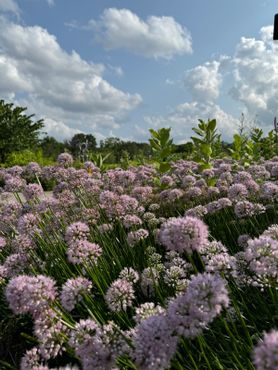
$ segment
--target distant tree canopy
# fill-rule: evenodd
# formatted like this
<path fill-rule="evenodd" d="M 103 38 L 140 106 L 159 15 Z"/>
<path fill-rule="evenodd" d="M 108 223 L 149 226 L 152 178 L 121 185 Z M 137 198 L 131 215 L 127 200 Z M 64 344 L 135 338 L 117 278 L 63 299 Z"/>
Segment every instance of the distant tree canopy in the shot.
<path fill-rule="evenodd" d="M 43 120 L 33 121 L 32 119 L 33 115 L 26 116 L 24 113 L 28 108 L 20 107 L 16 107 L 11 103 L 5 103 L 4 100 L 0 100 L 0 162 L 3 163 L 11 152 L 18 152 L 27 149 L 35 150 L 40 142 L 39 137 L 40 131 L 44 126 Z"/>
<path fill-rule="evenodd" d="M 51 158 L 54 160 L 56 160 L 56 159 L 60 153 L 62 153 L 65 149 L 65 144 L 58 141 L 53 137 L 47 136 L 43 138 L 40 143 L 40 148 L 42 149 L 43 155 L 44 157 Z"/>
<path fill-rule="evenodd" d="M 82 144 L 87 142 L 88 145 L 88 149 L 91 153 L 95 151 L 97 146 L 96 138 L 91 134 L 78 133 L 73 136 L 70 140 L 66 142 L 67 149 L 77 158 L 80 154 L 80 147 Z"/>

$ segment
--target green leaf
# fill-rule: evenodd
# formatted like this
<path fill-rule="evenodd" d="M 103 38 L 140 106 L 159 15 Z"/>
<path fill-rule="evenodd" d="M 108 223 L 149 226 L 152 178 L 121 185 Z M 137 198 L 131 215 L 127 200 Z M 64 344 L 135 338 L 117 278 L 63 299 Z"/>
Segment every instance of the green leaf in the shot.
<path fill-rule="evenodd" d="M 160 162 L 159 171 L 162 173 L 164 173 L 170 170 L 171 166 L 169 162 L 162 162 L 161 164 Z"/>

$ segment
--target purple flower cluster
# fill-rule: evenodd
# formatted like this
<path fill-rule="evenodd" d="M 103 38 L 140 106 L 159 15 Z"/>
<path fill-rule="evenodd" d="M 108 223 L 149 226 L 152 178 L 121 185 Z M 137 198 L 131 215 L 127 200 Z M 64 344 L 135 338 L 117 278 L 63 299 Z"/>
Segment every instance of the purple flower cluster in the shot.
<path fill-rule="evenodd" d="M 186 217 L 172 218 L 163 223 L 159 231 L 158 235 L 158 239 L 161 244 L 165 246 L 168 250 L 172 250 L 177 251 L 180 253 L 185 252 L 190 254 L 194 251 L 197 251 L 201 249 L 203 245 L 207 243 L 208 237 L 208 229 L 206 225 L 199 219 L 188 216 Z"/>
<path fill-rule="evenodd" d="M 12 278 L 9 282 L 6 288 L 6 297 L 10 307 L 15 314 L 20 314 L 29 313 L 36 316 L 46 310 L 49 306 L 51 302 L 53 302 L 57 295 L 57 291 L 55 286 L 55 282 L 49 277 L 41 275 L 35 276 L 19 275 L 19 276 Z"/>

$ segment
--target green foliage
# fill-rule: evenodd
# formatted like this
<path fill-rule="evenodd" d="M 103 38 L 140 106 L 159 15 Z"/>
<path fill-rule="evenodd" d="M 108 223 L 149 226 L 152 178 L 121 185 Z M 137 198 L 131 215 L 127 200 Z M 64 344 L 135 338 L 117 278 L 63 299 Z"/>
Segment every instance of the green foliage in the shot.
<path fill-rule="evenodd" d="M 31 162 L 36 162 L 41 165 L 49 165 L 54 164 L 54 161 L 43 156 L 43 153 L 41 149 L 40 149 L 36 151 L 32 151 L 27 149 L 20 152 L 12 152 L 8 154 L 6 158 L 5 165 L 7 167 L 11 167 L 16 165 L 20 165 L 22 166 L 26 165 Z"/>
<path fill-rule="evenodd" d="M 235 134 L 234 136 L 233 147 L 230 151 L 232 158 L 239 161 L 245 166 L 249 166 L 253 159 L 254 155 L 253 156 L 254 150 L 254 145 L 251 139 L 248 139 L 248 138 L 244 136 L 240 136 L 239 134 Z"/>
<path fill-rule="evenodd" d="M 120 160 L 121 166 L 123 169 L 127 169 L 129 167 L 130 161 L 130 157 L 128 151 L 124 150 L 123 150 L 121 154 L 122 154 Z"/>
<path fill-rule="evenodd" d="M 33 149 L 37 147 L 39 143 L 39 137 L 40 131 L 44 125 L 43 120 L 41 120 L 34 122 L 32 120 L 33 115 L 28 116 L 24 114 L 27 108 L 19 107 L 13 107 L 13 103 L 5 103 L 4 100 L 0 100 L 0 162 L 4 163 L 6 159 L 9 154 L 16 151 L 19 152 L 23 150 L 29 149 Z"/>
<path fill-rule="evenodd" d="M 57 141 L 56 139 L 52 137 L 46 136 L 41 141 L 39 146 L 42 150 L 43 152 L 43 156 L 53 160 L 55 161 L 59 154 L 65 151 L 65 144 Z"/>
<path fill-rule="evenodd" d="M 212 167 L 211 160 L 214 156 L 215 153 L 218 149 L 221 135 L 217 133 L 217 129 L 216 127 L 217 123 L 215 119 L 209 120 L 206 122 L 200 119 L 199 118 L 199 123 L 197 128 L 191 128 L 199 137 L 191 137 L 194 144 L 194 160 L 200 164 L 202 169 L 207 169 Z"/>
<path fill-rule="evenodd" d="M 151 132 L 151 137 L 149 141 L 151 148 L 155 155 L 155 159 L 156 159 L 159 165 L 159 170 L 162 174 L 163 173 L 167 172 L 170 168 L 170 164 L 171 154 L 173 150 L 173 144 L 172 146 L 173 141 L 170 137 L 170 134 L 171 128 L 162 128 L 156 131 L 153 129 L 149 129 L 150 134 Z"/>
<path fill-rule="evenodd" d="M 106 166 L 104 162 L 107 160 L 110 155 L 110 153 L 109 153 L 104 156 L 100 153 L 96 153 L 98 154 L 91 155 L 91 159 L 94 164 L 103 172 L 106 168 Z"/>

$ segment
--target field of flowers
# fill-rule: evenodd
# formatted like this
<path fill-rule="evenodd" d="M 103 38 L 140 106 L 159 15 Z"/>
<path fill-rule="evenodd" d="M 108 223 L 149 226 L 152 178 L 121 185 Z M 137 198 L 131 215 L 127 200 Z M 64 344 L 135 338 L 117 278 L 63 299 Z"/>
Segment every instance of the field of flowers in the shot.
<path fill-rule="evenodd" d="M 163 175 L 152 165 L 102 171 L 91 162 L 86 162 L 83 169 L 73 169 L 71 155 L 64 153 L 58 157 L 58 166 L 41 167 L 35 163 L 0 170 L 0 179 L 6 192 L 14 193 L 14 201 L 2 202 L 0 209 L 0 368 L 28 370 L 69 369 L 99 370 L 124 369 L 156 370 L 160 369 L 221 370 L 237 369 L 278 370 L 278 157 L 253 163 L 244 167 L 233 158 L 214 159 L 212 168 L 204 169 L 194 161 L 178 160 Z M 54 183 L 53 196 L 45 198 L 41 183 Z M 26 201 L 18 196 L 22 192 Z"/>

